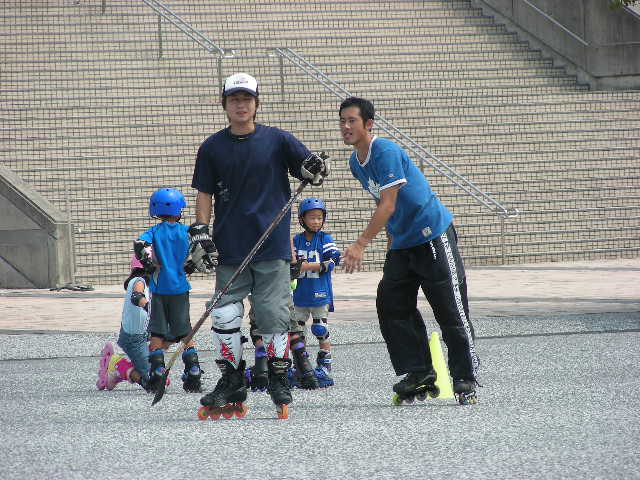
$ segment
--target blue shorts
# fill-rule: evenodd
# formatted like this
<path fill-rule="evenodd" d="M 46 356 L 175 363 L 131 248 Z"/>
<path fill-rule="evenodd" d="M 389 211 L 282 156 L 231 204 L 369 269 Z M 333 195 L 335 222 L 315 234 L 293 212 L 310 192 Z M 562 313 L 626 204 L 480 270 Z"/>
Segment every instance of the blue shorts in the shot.
<path fill-rule="evenodd" d="M 151 304 L 150 319 L 148 329 L 152 337 L 159 337 L 170 342 L 177 342 L 188 335 L 191 330 L 189 303 L 189 292 L 174 295 L 156 294 L 152 294 Z"/>

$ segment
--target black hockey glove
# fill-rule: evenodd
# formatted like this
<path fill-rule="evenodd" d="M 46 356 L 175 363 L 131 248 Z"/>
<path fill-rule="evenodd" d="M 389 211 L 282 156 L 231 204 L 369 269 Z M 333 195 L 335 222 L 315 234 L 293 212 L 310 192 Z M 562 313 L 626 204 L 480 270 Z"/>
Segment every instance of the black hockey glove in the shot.
<path fill-rule="evenodd" d="M 294 264 L 290 264 L 290 279 L 291 281 L 296 279 L 300 277 L 300 271 L 302 266 L 302 262 L 303 261 L 299 260 Z"/>
<path fill-rule="evenodd" d="M 196 267 L 192 260 L 190 256 L 188 256 L 186 261 L 185 262 L 184 266 L 184 270 L 187 275 L 191 275 L 192 274 L 196 271 Z"/>
<path fill-rule="evenodd" d="M 319 186 L 323 183 L 324 178 L 328 176 L 330 171 L 329 162 L 329 157 L 324 151 L 319 153 L 311 153 L 308 157 L 303 160 L 301 168 L 301 176 L 315 186 Z"/>
<path fill-rule="evenodd" d="M 217 251 L 209 233 L 209 229 L 208 225 L 197 222 L 190 226 L 189 231 L 190 241 L 189 254 L 185 264 L 185 271 L 192 270 L 192 272 L 196 270 L 202 273 L 210 273 L 217 264 Z"/>
<path fill-rule="evenodd" d="M 135 240 L 133 243 L 134 253 L 135 257 L 139 260 L 143 267 L 146 273 L 151 274 L 155 271 L 155 266 L 152 259 L 150 249 L 151 244 L 147 242 L 140 240 Z"/>

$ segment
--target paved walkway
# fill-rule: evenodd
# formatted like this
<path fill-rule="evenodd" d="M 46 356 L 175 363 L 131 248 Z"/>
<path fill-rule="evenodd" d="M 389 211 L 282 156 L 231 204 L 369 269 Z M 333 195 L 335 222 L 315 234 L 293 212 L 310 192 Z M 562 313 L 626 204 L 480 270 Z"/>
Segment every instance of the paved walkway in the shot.
<path fill-rule="evenodd" d="M 607 262 L 523 265 L 515 267 L 471 268 L 468 272 L 472 315 L 478 336 L 476 345 L 482 360 L 480 403 L 472 407 L 458 407 L 452 398 L 441 398 L 402 407 L 391 406 L 392 384 L 397 382 L 376 322 L 374 292 L 381 273 L 339 274 L 335 275 L 336 309 L 329 322 L 341 323 L 332 331 L 335 387 L 320 391 L 295 390 L 289 421 L 275 421 L 275 410 L 269 396 L 260 392 L 248 396 L 249 414 L 243 419 L 200 422 L 196 417 L 199 395 L 181 391 L 182 362 L 173 365 L 171 386 L 158 406 L 139 386 L 122 383 L 112 392 L 95 390 L 98 355 L 106 341 L 115 342 L 122 302 L 122 286 L 99 287 L 90 292 L 34 290 L 0 291 L 0 361 L 4 367 L 0 382 L 0 429 L 12 443 L 0 451 L 3 479 L 139 479 L 153 471 L 175 479 L 188 470 L 191 478 L 221 478 L 220 471 L 238 478 L 316 478 L 319 471 L 323 479 L 415 479 L 435 471 L 438 478 L 460 476 L 460 448 L 464 448 L 465 468 L 474 479 L 563 478 L 637 479 L 640 466 L 637 443 L 640 415 L 634 401 L 640 394 L 637 366 L 640 361 L 640 319 L 640 260 Z M 206 390 L 212 389 L 218 379 L 208 322 L 197 340 Z M 195 282 L 192 300 L 193 318 L 200 317 L 213 281 Z M 112 460 L 128 452 L 135 462 Z M 312 337 L 309 349 L 313 359 L 318 348 Z M 294 450 L 299 461 L 285 461 Z M 247 459 L 238 462 L 238 445 Z M 245 356 L 251 362 L 253 351 Z"/>
<path fill-rule="evenodd" d="M 472 318 L 476 316 L 499 316 L 617 312 L 640 312 L 640 258 L 619 260 L 588 262 L 535 264 L 498 267 L 469 268 L 467 274 Z M 96 286 L 94 291 L 84 292 L 37 290 L 0 290 L 0 332 L 118 332 L 123 293 L 121 285 Z M 334 275 L 335 311 L 331 316 L 331 322 L 364 322 L 375 321 L 375 291 L 382 272 L 366 272 L 350 275 L 339 273 Z M 213 279 L 194 281 L 191 299 L 191 315 L 194 323 L 202 314 L 206 300 L 211 296 L 213 283 Z M 422 297 L 420 305 L 423 312 L 431 312 Z"/>

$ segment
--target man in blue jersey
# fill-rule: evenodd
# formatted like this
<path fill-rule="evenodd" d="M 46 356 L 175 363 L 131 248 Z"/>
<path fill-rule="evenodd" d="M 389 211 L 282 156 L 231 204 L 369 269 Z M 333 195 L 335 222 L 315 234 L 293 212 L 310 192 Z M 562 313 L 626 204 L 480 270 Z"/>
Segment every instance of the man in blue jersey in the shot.
<path fill-rule="evenodd" d="M 463 263 L 457 247 L 457 237 L 452 222 L 452 215 L 432 191 L 428 182 L 403 149 L 392 141 L 375 136 L 372 132 L 375 114 L 374 106 L 370 101 L 352 96 L 341 103 L 339 114 L 343 142 L 354 147 L 349 163 L 352 174 L 373 197 L 377 206 L 365 230 L 345 252 L 343 261 L 347 274 L 360 269 L 365 248 L 386 225 L 388 239 L 388 248 L 376 302 L 380 326 L 396 375 L 407 375 L 393 387 L 400 400 L 412 401 L 414 397 L 436 396 L 435 386 L 436 374 L 432 365 L 425 325 L 417 307 L 418 288 L 422 289 L 432 308 L 448 350 L 450 371 L 454 381 L 454 391 L 461 404 L 477 403 L 475 389 L 479 360 L 475 350 L 473 329 L 469 316 L 466 281 Z"/>
<path fill-rule="evenodd" d="M 199 147 L 191 186 L 198 191 L 196 201 L 196 220 L 201 226 L 202 248 L 210 252 L 215 244 L 218 254 L 216 290 L 221 290 L 291 196 L 288 174 L 300 180 L 307 180 L 318 186 L 328 174 L 328 164 L 322 155 L 313 154 L 289 132 L 255 122 L 259 101 L 258 83 L 254 77 L 245 73 L 238 73 L 226 79 L 220 100 L 230 125 L 207 138 Z M 274 230 L 242 274 L 237 278 L 212 312 L 214 339 L 214 346 L 222 376 L 215 390 L 201 399 L 203 406 L 221 407 L 228 403 L 242 403 L 246 397 L 240 328 L 244 313 L 243 300 L 248 294 L 252 295 L 257 331 L 267 346 L 269 377 L 269 394 L 283 416 L 292 400 L 286 373 L 291 364 L 288 343 L 291 251 L 290 244 L 290 216 L 286 217 Z M 212 240 L 208 234 L 208 227 L 213 211 L 214 217 Z"/>

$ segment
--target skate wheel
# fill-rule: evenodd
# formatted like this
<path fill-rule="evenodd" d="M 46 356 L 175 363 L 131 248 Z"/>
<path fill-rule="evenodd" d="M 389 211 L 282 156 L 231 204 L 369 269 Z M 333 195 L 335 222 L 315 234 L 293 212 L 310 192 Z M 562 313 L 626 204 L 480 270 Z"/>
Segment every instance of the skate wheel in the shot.
<path fill-rule="evenodd" d="M 394 394 L 392 398 L 392 404 L 395 406 L 400 406 L 402 405 L 402 401 L 399 395 L 398 394 Z"/>
<path fill-rule="evenodd" d="M 218 420 L 220 417 L 222 413 L 222 409 L 219 407 L 209 407 L 209 417 L 213 420 Z"/>
<path fill-rule="evenodd" d="M 113 344 L 109 343 L 106 343 L 101 352 L 101 357 L 99 362 L 98 379 L 96 386 L 98 390 L 104 390 L 107 386 L 107 372 L 109 363 L 114 352 Z"/>
<path fill-rule="evenodd" d="M 222 408 L 222 417 L 226 419 L 230 419 L 233 417 L 235 408 L 233 404 L 228 404 L 223 407 Z"/>
<path fill-rule="evenodd" d="M 421 401 L 425 401 L 428 395 L 425 393 L 421 393 L 416 396 L 417 400 Z"/>
<path fill-rule="evenodd" d="M 439 397 L 440 393 L 440 388 L 434 385 L 434 388 L 429 393 L 430 398 L 435 398 Z"/>
<path fill-rule="evenodd" d="M 403 399 L 404 403 L 409 404 L 409 405 L 414 403 L 415 401 L 415 397 L 413 396 Z"/>
<path fill-rule="evenodd" d="M 207 420 L 209 417 L 209 412 L 208 407 L 204 406 L 198 409 L 197 414 L 199 420 Z"/>
<path fill-rule="evenodd" d="M 106 343 L 101 352 L 102 358 L 101 356 L 100 366 L 106 368 L 107 368 L 108 365 L 111 357 L 113 355 L 114 351 L 113 345 L 110 343 Z"/>
<path fill-rule="evenodd" d="M 246 404 L 242 403 L 237 403 L 239 404 L 236 404 L 235 414 L 237 418 L 244 418 L 246 415 L 248 411 L 248 407 Z"/>
<path fill-rule="evenodd" d="M 277 405 L 277 409 L 276 407 L 278 419 L 288 419 L 289 415 L 289 406 L 286 404 Z"/>

